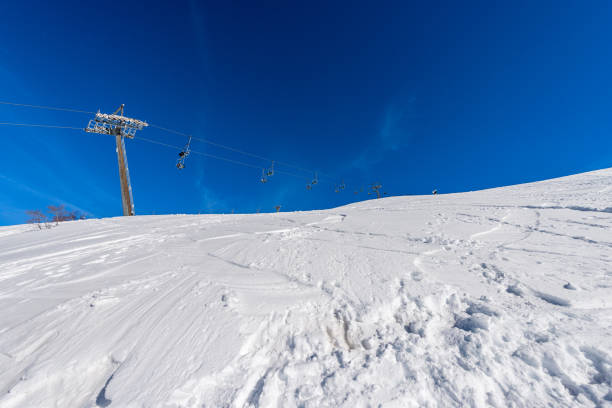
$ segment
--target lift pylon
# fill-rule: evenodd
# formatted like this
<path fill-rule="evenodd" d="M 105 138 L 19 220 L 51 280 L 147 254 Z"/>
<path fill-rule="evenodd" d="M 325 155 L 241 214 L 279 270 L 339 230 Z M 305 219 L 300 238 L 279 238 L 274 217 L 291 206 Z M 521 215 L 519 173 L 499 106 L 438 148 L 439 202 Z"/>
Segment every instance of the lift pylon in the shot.
<path fill-rule="evenodd" d="M 124 216 L 131 216 L 135 214 L 126 153 L 125 147 L 124 138 L 134 138 L 136 131 L 141 130 L 148 125 L 146 122 L 123 116 L 124 103 L 112 114 L 105 114 L 98 112 L 93 119 L 89 121 L 86 132 L 113 135 L 115 136 L 121 190 L 123 213 Z"/>

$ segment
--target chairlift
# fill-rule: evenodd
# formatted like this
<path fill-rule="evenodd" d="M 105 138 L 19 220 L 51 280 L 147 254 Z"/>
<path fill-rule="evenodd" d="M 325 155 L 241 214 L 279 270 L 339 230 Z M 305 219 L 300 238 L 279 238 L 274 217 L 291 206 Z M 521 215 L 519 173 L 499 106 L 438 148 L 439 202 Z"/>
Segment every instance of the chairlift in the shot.
<path fill-rule="evenodd" d="M 178 154 L 179 158 L 177 161 L 176 167 L 179 169 L 183 169 L 185 167 L 184 164 L 185 159 L 189 156 L 190 152 L 190 143 L 192 138 L 190 135 L 187 143 L 181 152 Z"/>
<path fill-rule="evenodd" d="M 318 176 L 316 171 L 314 174 L 314 178 L 311 183 L 313 185 L 319 184 L 318 183 Z"/>
<path fill-rule="evenodd" d="M 346 186 L 343 180 L 341 183 L 335 186 L 335 192 L 338 193 L 345 189 L 346 187 Z"/>
<path fill-rule="evenodd" d="M 264 169 L 262 169 L 262 175 L 260 180 L 262 183 L 266 183 L 268 180 L 266 176 L 266 170 Z"/>
<path fill-rule="evenodd" d="M 266 173 L 267 176 L 270 177 L 274 175 L 274 161 L 272 161 L 270 168 L 269 167 Z"/>

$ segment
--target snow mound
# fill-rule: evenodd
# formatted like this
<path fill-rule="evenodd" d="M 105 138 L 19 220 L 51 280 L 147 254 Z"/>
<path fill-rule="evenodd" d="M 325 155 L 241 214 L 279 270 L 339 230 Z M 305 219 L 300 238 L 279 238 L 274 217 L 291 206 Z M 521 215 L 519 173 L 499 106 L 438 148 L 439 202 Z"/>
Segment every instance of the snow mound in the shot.
<path fill-rule="evenodd" d="M 571 406 L 600 407 L 612 403 L 612 168 L 554 180 L 461 194 L 385 198 L 325 211 L 250 215 L 150 216 L 68 222 L 42 232 L 30 226 L 0 227 L 0 406 L 7 407 L 99 406 L 104 407 L 275 407 Z"/>

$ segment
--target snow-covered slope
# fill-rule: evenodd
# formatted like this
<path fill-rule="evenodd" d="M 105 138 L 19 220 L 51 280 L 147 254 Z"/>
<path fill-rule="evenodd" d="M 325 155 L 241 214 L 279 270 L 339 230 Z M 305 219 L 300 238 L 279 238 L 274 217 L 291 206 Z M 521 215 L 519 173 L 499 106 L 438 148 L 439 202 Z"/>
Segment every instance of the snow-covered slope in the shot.
<path fill-rule="evenodd" d="M 327 211 L 249 215 L 149 216 L 68 222 L 41 232 L 30 226 L 0 227 L 0 407 L 164 406 L 361 407 L 486 406 L 604 406 L 612 403 L 612 169 L 547 181 L 463 194 L 390 198 L 369 201 Z"/>

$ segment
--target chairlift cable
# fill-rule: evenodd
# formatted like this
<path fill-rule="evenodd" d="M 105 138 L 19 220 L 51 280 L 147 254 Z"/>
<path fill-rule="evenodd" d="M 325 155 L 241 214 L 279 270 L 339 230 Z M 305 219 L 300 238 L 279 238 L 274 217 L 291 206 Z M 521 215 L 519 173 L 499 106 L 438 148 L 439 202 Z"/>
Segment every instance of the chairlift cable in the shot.
<path fill-rule="evenodd" d="M 260 166 L 236 160 L 214 155 L 207 153 L 201 152 L 194 150 L 190 150 L 191 153 L 215 159 L 220 160 L 247 167 L 260 169 Z M 150 143 L 159 145 L 178 150 L 180 151 L 183 148 L 177 146 L 151 139 L 140 136 L 135 136 L 133 140 L 141 140 Z M 305 177 L 291 173 L 283 171 L 275 170 L 276 173 L 284 174 L 290 176 L 302 179 L 305 179 Z"/>
<path fill-rule="evenodd" d="M 149 124 L 149 126 L 164 131 L 178 135 L 185 136 L 217 147 L 262 160 L 268 161 L 272 161 L 272 159 L 259 155 L 241 150 L 206 139 L 197 137 L 169 128 L 153 124 Z M 21 107 L 58 111 L 62 111 L 89 114 L 95 114 L 96 112 L 70 108 L 66 108 L 41 105 L 28 104 L 5 101 L 0 101 L 0 104 Z M 0 122 L 1 125 L 65 129 L 84 130 L 80 127 L 61 126 L 38 124 L 33 124 L 6 122 Z M 253 165 L 235 160 L 200 152 L 193 151 L 193 153 L 203 155 L 208 157 L 254 168 L 261 167 Z M 313 174 L 313 170 L 304 168 L 293 164 L 276 160 L 276 164 Z M 279 170 L 274 170 L 278 173 L 283 174 L 302 179 L 307 177 L 288 172 Z M 318 180 L 332 178 L 331 175 L 321 172 L 317 172 L 318 176 Z M 153 143 L 162 144 L 160 142 L 138 137 L 139 139 Z M 176 148 L 176 146 L 165 144 L 167 147 Z"/>
<path fill-rule="evenodd" d="M 248 156 L 269 162 L 274 161 L 270 158 L 241 150 L 230 146 L 225 145 L 203 138 L 192 136 L 193 140 L 202 141 L 200 142 L 206 143 L 213 146 L 232 151 L 243 155 Z M 149 124 L 150 127 L 156 128 L 167 132 L 186 137 L 190 136 L 189 134 L 172 129 L 153 124 Z M 279 165 L 292 168 L 306 172 L 311 173 L 314 171 L 312 169 L 308 169 L 295 165 L 281 161 L 276 160 L 275 163 Z M 325 175 L 325 173 L 319 172 L 319 174 Z M 330 177 L 332 176 L 326 175 Z"/>
<path fill-rule="evenodd" d="M 26 123 L 4 122 L 0 122 L 0 125 L 16 126 L 23 127 L 51 128 L 56 129 L 66 129 L 82 131 L 85 129 L 81 127 L 65 126 L 59 125 L 37 124 Z M 227 162 L 252 168 L 260 169 L 260 166 L 240 161 L 193 150 L 189 151 L 192 153 L 211 158 Z M 151 139 L 140 136 L 136 136 L 134 139 L 178 150 L 182 150 L 182 147 L 177 146 Z M 292 173 L 280 170 L 275 170 L 275 173 L 283 174 L 289 176 L 301 179 L 306 179 L 306 177 Z"/>
<path fill-rule="evenodd" d="M 49 128 L 66 129 L 70 129 L 83 131 L 84 129 L 83 127 L 79 127 L 63 126 L 58 125 L 36 124 L 18 123 L 10 122 L 0 122 L 0 125 L 18 126 L 23 127 L 34 127 Z"/>
<path fill-rule="evenodd" d="M 5 101 L 0 101 L 0 104 L 7 105 L 9 105 L 21 107 L 26 107 L 40 109 L 52 110 L 59 111 L 63 111 L 79 113 L 91 114 L 95 114 L 97 112 L 93 112 L 75 109 L 69 108 L 63 108 L 47 106 L 16 103 Z"/>
<path fill-rule="evenodd" d="M 193 138 L 193 139 L 224 149 L 262 160 L 268 161 L 272 161 L 271 159 L 252 153 L 221 144 L 207 139 L 195 137 L 186 133 L 178 131 L 177 130 L 152 124 L 149 124 L 149 126 L 174 134 Z M 5 101 L 0 101 L 0 104 L 21 107 L 40 109 L 58 111 L 62 111 L 89 114 L 94 114 L 97 112 L 76 109 L 72 108 L 66 108 L 41 105 L 28 104 Z M 280 161 L 276 161 L 277 164 L 283 166 L 310 173 L 314 171 L 293 164 Z M 332 176 L 322 172 L 318 172 L 325 177 L 332 177 Z M 14 126 L 29 126 L 27 125 L 22 125 L 14 124 Z M 66 128 L 77 129 L 82 130 L 80 128 L 63 127 Z M 1 124 L 10 125 L 10 123 L 2 122 Z M 37 127 L 46 127 L 44 126 L 34 126 Z"/>
<path fill-rule="evenodd" d="M 8 122 L 0 122 L 0 125 L 23 127 L 49 128 L 56 129 L 65 129 L 82 131 L 85 129 L 81 127 L 66 126 L 60 125 L 39 124 Z M 189 152 L 199 155 L 251 168 L 261 169 L 261 166 L 260 166 L 240 161 L 193 150 Z M 166 147 L 180 151 L 184 148 L 140 136 L 135 136 L 134 139 Z M 305 176 L 296 174 L 289 172 L 275 169 L 275 173 L 282 174 L 302 180 L 310 180 Z M 320 181 L 322 180 L 316 175 L 314 180 L 311 180 L 316 184 L 315 180 Z M 306 186 L 309 191 L 312 187 L 312 182 Z"/>

